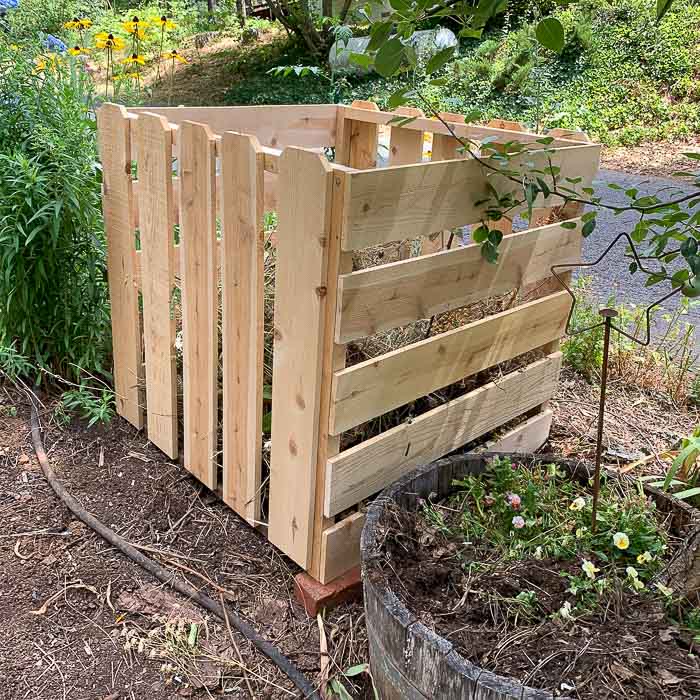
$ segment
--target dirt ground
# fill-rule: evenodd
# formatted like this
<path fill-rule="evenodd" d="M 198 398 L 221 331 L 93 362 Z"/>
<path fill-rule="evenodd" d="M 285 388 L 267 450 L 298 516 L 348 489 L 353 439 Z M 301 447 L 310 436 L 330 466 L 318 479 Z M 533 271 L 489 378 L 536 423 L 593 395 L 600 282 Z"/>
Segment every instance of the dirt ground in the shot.
<path fill-rule="evenodd" d="M 683 156 L 684 152 L 700 152 L 700 135 L 687 141 L 647 143 L 632 147 L 603 148 L 601 159 L 601 168 L 649 177 L 669 177 L 678 171 L 697 171 L 697 162 Z"/>
<path fill-rule="evenodd" d="M 279 698 L 300 696 L 282 673 L 237 632 L 234 645 L 225 626 L 168 589 L 73 518 L 48 486 L 32 450 L 28 425 L 29 406 L 22 394 L 4 387 L 0 392 L 0 511 L 4 524 L 0 537 L 0 699 L 71 700 L 163 699 L 184 697 Z M 319 627 L 292 598 L 292 577 L 297 569 L 265 540 L 184 471 L 170 461 L 120 418 L 106 428 L 85 429 L 77 422 L 65 428 L 58 427 L 47 412 L 42 419 L 47 430 L 43 441 L 58 477 L 83 506 L 131 543 L 169 553 L 156 556 L 160 563 L 217 599 L 220 591 L 268 639 L 274 643 L 312 680 L 319 674 Z M 327 616 L 324 624 L 331 661 L 331 674 L 366 660 L 362 605 L 349 603 Z M 192 622 L 197 623 L 196 639 L 192 640 Z"/>
<path fill-rule="evenodd" d="M 273 698 L 295 697 L 290 683 L 279 670 L 237 633 L 234 647 L 225 626 L 162 585 L 69 515 L 46 482 L 34 455 L 29 434 L 29 404 L 23 394 L 6 385 L 0 388 L 0 511 L 4 524 L 0 538 L 0 700 L 130 700 L 190 697 Z M 162 553 L 154 558 L 216 599 L 223 590 L 235 610 L 246 616 L 265 637 L 275 643 L 313 681 L 320 676 L 319 626 L 293 599 L 292 578 L 298 569 L 179 466 L 167 459 L 127 423 L 116 417 L 109 426 L 87 429 L 78 421 L 60 428 L 48 407 L 42 417 L 45 447 L 58 477 L 82 505 L 130 542 Z M 699 415 L 672 407 L 664 397 L 611 382 L 607 463 L 620 464 L 619 454 L 633 455 L 642 447 L 648 452 L 664 450 L 697 423 Z M 595 389 L 567 371 L 552 405 L 555 413 L 551 444 L 545 447 L 567 454 L 592 455 L 595 436 Z M 329 676 L 368 660 L 362 604 L 345 604 L 326 616 L 324 624 L 331 664 Z M 355 678 L 344 681 L 353 698 L 369 697 L 368 688 Z M 193 621 L 197 626 L 193 647 L 190 643 Z"/>

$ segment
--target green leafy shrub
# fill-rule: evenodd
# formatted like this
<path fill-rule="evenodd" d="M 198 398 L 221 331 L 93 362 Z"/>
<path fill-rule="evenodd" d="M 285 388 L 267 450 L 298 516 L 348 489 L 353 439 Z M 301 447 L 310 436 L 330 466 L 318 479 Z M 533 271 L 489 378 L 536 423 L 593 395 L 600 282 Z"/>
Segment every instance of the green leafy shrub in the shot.
<path fill-rule="evenodd" d="M 95 123 L 90 112 L 90 80 L 75 61 L 51 62 L 41 72 L 35 67 L 33 51 L 18 50 L 0 39 L 0 220 L 0 347 L 9 348 L 35 366 L 66 376 L 78 377 L 81 369 L 102 373 L 110 340 L 105 263 L 105 244 L 102 229 L 100 194 L 101 173 L 97 162 Z"/>

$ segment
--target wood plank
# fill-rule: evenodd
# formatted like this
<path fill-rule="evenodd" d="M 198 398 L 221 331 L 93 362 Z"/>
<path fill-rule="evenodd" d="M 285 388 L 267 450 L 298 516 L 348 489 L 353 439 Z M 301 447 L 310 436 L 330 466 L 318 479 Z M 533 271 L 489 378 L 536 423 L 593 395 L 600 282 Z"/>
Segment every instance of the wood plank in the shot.
<path fill-rule="evenodd" d="M 547 409 L 528 419 L 499 437 L 486 443 L 475 451 L 508 452 L 516 452 L 531 453 L 536 451 L 548 440 L 554 411 Z"/>
<path fill-rule="evenodd" d="M 326 462 L 328 458 L 339 453 L 340 438 L 328 434 L 333 374 L 346 366 L 346 345 L 336 344 L 334 331 L 338 293 L 337 286 L 340 273 L 350 272 L 352 268 L 352 253 L 340 251 L 340 242 L 343 214 L 346 202 L 346 173 L 334 163 L 333 172 L 332 206 L 328 252 L 328 265 L 322 353 L 323 361 L 319 418 L 319 438 L 317 454 L 313 532 L 313 550 L 310 573 L 319 580 L 322 575 L 321 566 L 323 559 L 323 532 L 334 523 L 323 515 L 323 502 L 325 491 Z"/>
<path fill-rule="evenodd" d="M 479 244 L 471 244 L 460 248 L 353 272 L 340 277 L 338 313 L 336 324 L 336 342 L 347 342 L 459 307 L 475 301 L 544 280 L 551 276 L 550 265 L 580 260 L 580 219 L 576 219 L 577 229 L 571 230 L 555 224 L 525 231 L 508 236 L 501 243 L 499 264 L 485 264 Z"/>
<path fill-rule="evenodd" d="M 455 136 L 465 136 L 459 133 L 459 127 L 465 125 L 465 120 L 463 116 L 457 114 L 445 112 L 438 113 L 442 119 L 450 125 L 455 134 L 448 133 L 434 133 L 433 138 L 431 160 L 436 161 L 455 159 L 464 159 L 467 155 L 465 152 L 461 151 L 462 145 Z M 437 121 L 444 127 L 441 122 Z"/>
<path fill-rule="evenodd" d="M 485 215 L 486 205 L 489 195 L 488 184 L 492 185 L 501 195 L 509 192 L 522 195 L 522 187 L 474 160 L 455 160 L 388 167 L 375 170 L 355 172 L 350 175 L 349 209 L 342 241 L 343 249 L 352 250 L 403 239 L 429 235 L 434 232 L 480 222 Z M 552 164 L 561 168 L 561 178 L 573 173 L 583 179 L 576 187 L 579 191 L 590 184 L 598 169 L 600 147 L 596 145 L 578 145 L 555 150 L 551 157 Z M 537 168 L 547 167 L 548 155 L 542 151 L 533 151 L 511 162 L 510 167 L 517 167 L 517 160 L 521 159 Z M 535 202 L 535 207 L 549 206 L 552 199 L 545 200 L 540 196 Z M 520 207 L 510 212 L 513 216 L 527 207 Z"/>
<path fill-rule="evenodd" d="M 360 121 L 351 121 L 349 128 L 349 155 L 347 165 L 358 169 L 368 169 L 377 167 L 378 133 L 378 125 L 373 123 Z M 355 101 L 353 105 L 361 103 L 363 109 L 378 110 L 377 105 L 371 102 Z"/>
<path fill-rule="evenodd" d="M 372 495 L 418 466 L 438 458 L 470 442 L 539 405 L 554 393 L 561 365 L 561 353 L 555 353 L 524 368 L 506 375 L 496 382 L 491 382 L 469 393 L 345 451 L 330 459 L 327 464 L 325 514 L 330 517 Z"/>
<path fill-rule="evenodd" d="M 365 513 L 357 512 L 334 524 L 323 532 L 322 539 L 321 556 L 323 564 L 318 579 L 323 585 L 327 583 L 360 564 L 360 539 L 365 520 Z"/>
<path fill-rule="evenodd" d="M 139 193 L 143 315 L 148 438 L 172 459 L 178 455 L 176 368 L 174 346 L 176 327 L 171 312 L 171 297 L 174 283 L 173 206 L 171 130 L 163 117 L 143 112 L 136 123 L 137 145 L 136 151 L 140 184 Z"/>
<path fill-rule="evenodd" d="M 323 564 L 319 581 L 325 584 L 340 576 L 360 564 L 360 539 L 366 518 L 364 512 L 356 512 L 328 528 L 323 534 Z M 553 411 L 547 410 L 523 422 L 501 437 L 488 443 L 476 451 L 511 452 L 534 452 L 546 442 L 551 426 Z"/>
<path fill-rule="evenodd" d="M 477 141 L 494 137 L 500 141 L 513 141 L 513 135 L 510 130 L 472 124 L 464 124 L 462 115 L 454 115 L 463 121 L 454 125 L 450 124 L 453 131 L 459 136 Z M 351 106 L 339 107 L 346 119 L 377 124 L 387 124 L 396 116 L 392 113 L 359 107 Z M 408 124 L 404 128 L 449 135 L 450 131 L 440 122 L 432 118 L 427 117 L 417 119 Z M 543 135 L 532 132 L 522 132 L 517 135 L 517 140 L 524 143 L 536 143 Z M 555 147 L 572 145 L 575 140 L 568 138 L 556 137 L 551 145 Z"/>
<path fill-rule="evenodd" d="M 123 106 L 105 103 L 97 113 L 98 137 L 103 173 L 102 195 L 104 223 L 107 246 L 107 261 L 112 330 L 114 387 L 117 413 L 140 430 L 144 424 L 144 415 L 141 397 L 144 376 L 136 268 L 135 233 L 132 224 L 132 212 L 134 207 L 131 172 L 132 152 L 131 123 Z"/>
<path fill-rule="evenodd" d="M 572 299 L 567 292 L 562 291 L 455 329 L 363 362 L 336 373 L 334 379 L 334 398 L 331 414 L 330 433 L 337 434 L 471 375 L 541 346 L 563 335 Z"/>
<path fill-rule="evenodd" d="M 390 156 L 390 163 L 393 165 L 400 165 L 411 163 L 422 162 L 423 150 L 423 132 L 392 125 L 390 133 L 390 142 L 389 146 Z M 424 117 L 422 110 L 408 107 L 399 107 L 394 111 L 395 115 L 410 117 Z"/>
<path fill-rule="evenodd" d="M 180 128 L 179 157 L 180 179 L 180 248 L 182 268 L 181 285 L 183 337 L 183 362 L 184 466 L 211 490 L 217 486 L 218 396 L 218 302 L 216 192 L 216 158 L 212 134 L 206 125 L 183 121 Z"/>
<path fill-rule="evenodd" d="M 269 539 L 302 567 L 307 568 L 311 562 L 320 404 L 323 362 L 324 325 L 327 285 L 328 248 L 332 192 L 332 168 L 324 158 L 308 151 L 289 147 L 283 154 L 280 165 L 280 184 L 279 237 L 277 245 L 273 379 L 272 451 L 271 455 Z"/>
<path fill-rule="evenodd" d="M 188 120 L 207 124 L 214 133 L 219 134 L 230 131 L 255 135 L 263 145 L 282 149 L 288 146 L 311 148 L 331 146 L 335 145 L 335 136 L 337 105 L 276 105 L 272 106 L 203 107 L 163 107 L 129 108 L 130 113 L 139 114 L 145 111 L 162 115 L 171 123 L 176 124 Z"/>
<path fill-rule="evenodd" d="M 260 503 L 263 396 L 264 302 L 264 235 L 263 224 L 264 156 L 255 137 L 227 132 L 222 139 L 221 166 L 223 191 L 221 214 L 222 238 L 222 294 L 223 316 L 222 344 L 223 362 L 223 500 L 252 524 L 260 520 Z"/>

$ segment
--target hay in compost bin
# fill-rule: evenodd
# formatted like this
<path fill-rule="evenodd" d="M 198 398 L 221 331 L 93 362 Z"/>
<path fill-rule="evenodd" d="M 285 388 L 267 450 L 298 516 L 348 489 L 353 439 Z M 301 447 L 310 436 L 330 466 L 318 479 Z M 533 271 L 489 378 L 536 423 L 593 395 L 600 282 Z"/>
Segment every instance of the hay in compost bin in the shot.
<path fill-rule="evenodd" d="M 347 343 L 346 357 L 348 366 L 372 359 L 428 338 L 506 310 L 523 302 L 518 289 L 442 313 L 430 319 L 423 319 Z M 355 427 L 341 435 L 340 448 L 344 450 L 457 398 L 490 381 L 496 381 L 504 375 L 529 364 L 545 355 L 537 349 L 450 385 Z M 268 224 L 265 234 L 264 255 L 264 343 L 263 382 L 268 397 L 272 385 L 276 248 L 274 244 L 274 228 Z M 412 257 L 420 254 L 420 240 L 386 244 L 364 249 L 353 254 L 353 269 L 364 269 L 405 258 L 407 253 Z M 171 312 L 175 320 L 177 335 L 176 346 L 179 434 L 180 442 L 184 437 L 182 375 L 182 323 L 180 281 L 176 279 L 176 288 L 172 296 Z M 267 512 L 270 447 L 269 425 L 265 425 L 265 431 L 261 425 L 262 465 L 262 520 L 267 521 Z M 219 442 L 216 456 L 219 469 L 222 470 L 222 402 L 219 398 Z M 219 395 L 221 398 L 223 374 L 221 342 L 221 295 L 219 307 Z M 271 402 L 267 397 L 264 402 L 263 414 L 271 412 Z M 269 423 L 269 416 L 263 421 Z"/>

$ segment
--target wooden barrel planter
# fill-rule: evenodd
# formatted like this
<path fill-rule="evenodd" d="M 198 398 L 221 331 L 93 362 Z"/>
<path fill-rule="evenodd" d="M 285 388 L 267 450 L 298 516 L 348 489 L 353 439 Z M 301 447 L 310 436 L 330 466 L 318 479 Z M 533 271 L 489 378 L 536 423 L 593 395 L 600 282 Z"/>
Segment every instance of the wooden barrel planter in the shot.
<path fill-rule="evenodd" d="M 370 506 L 361 539 L 362 572 L 371 668 L 375 686 L 382 700 L 423 700 L 427 698 L 445 700 L 552 700 L 553 692 L 524 686 L 515 679 L 498 675 L 471 663 L 457 652 L 453 644 L 417 620 L 388 585 L 382 572 L 383 526 L 391 503 L 409 511 L 416 510 L 423 499 L 441 500 L 453 491 L 453 480 L 484 471 L 488 461 L 496 455 L 490 453 L 470 454 L 465 453 L 438 460 L 414 471 L 387 488 Z M 646 492 L 655 499 L 658 509 L 672 514 L 672 529 L 677 533 L 683 533 L 694 546 L 684 551 L 697 566 L 700 555 L 700 516 L 696 509 L 653 488 L 645 487 Z M 574 478 L 583 479 L 591 473 L 591 465 L 561 459 L 548 455 L 518 455 L 510 456 L 523 462 L 533 458 L 546 463 L 554 462 Z"/>

